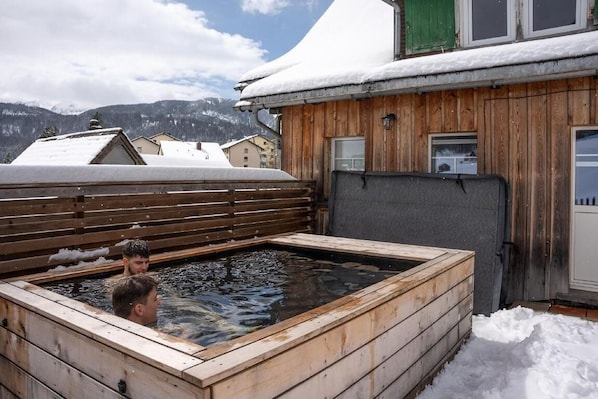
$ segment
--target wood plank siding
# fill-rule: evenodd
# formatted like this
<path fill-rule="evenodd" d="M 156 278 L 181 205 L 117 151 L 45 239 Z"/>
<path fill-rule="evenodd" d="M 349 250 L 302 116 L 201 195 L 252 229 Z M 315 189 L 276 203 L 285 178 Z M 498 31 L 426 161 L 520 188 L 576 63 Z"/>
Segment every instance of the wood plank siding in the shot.
<path fill-rule="evenodd" d="M 330 187 L 331 164 L 330 155 L 332 138 L 360 136 L 365 137 L 366 171 L 429 172 L 428 140 L 431 133 L 476 133 L 478 142 L 478 174 L 499 174 L 508 181 L 510 193 L 511 230 L 509 240 L 515 245 L 511 253 L 507 301 L 549 299 L 568 290 L 569 239 L 570 235 L 571 127 L 598 124 L 598 79 L 585 77 L 496 87 L 487 87 L 396 95 L 358 100 L 345 100 L 315 105 L 305 104 L 282 108 L 282 145 L 283 169 L 297 178 L 316 181 L 316 198 L 326 201 Z M 388 113 L 396 113 L 397 119 L 390 130 L 384 130 L 381 118 Z"/>

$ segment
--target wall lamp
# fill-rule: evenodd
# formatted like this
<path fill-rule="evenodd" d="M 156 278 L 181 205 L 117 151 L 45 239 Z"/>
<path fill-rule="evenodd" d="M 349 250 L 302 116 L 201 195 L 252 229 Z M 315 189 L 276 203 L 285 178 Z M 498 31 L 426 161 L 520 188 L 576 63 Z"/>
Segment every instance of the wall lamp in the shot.
<path fill-rule="evenodd" d="M 381 118 L 383 123 L 383 126 L 384 130 L 389 130 L 391 129 L 393 124 L 396 119 L 396 115 L 394 113 L 390 113 L 385 116 Z"/>

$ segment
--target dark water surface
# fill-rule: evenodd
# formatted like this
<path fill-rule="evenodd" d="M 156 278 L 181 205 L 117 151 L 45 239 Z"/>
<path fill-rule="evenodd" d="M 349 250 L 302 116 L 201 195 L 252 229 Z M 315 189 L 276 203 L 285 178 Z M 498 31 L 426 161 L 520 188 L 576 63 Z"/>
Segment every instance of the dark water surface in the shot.
<path fill-rule="evenodd" d="M 149 268 L 159 281 L 158 291 L 163 297 L 158 313 L 158 330 L 205 346 L 239 337 L 263 327 L 271 325 L 327 303 L 377 282 L 408 268 L 414 265 L 378 263 L 359 263 L 342 259 L 333 259 L 331 255 L 312 253 L 308 255 L 277 249 L 261 249 L 251 252 L 236 253 L 210 260 L 191 261 L 183 264 Z M 110 284 L 100 278 L 88 278 L 45 284 L 45 288 L 112 313 Z"/>

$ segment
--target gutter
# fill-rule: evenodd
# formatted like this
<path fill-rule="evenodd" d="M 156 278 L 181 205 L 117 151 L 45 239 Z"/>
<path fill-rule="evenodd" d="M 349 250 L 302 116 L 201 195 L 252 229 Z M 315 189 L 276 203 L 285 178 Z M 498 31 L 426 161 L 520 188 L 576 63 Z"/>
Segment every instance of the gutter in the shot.
<path fill-rule="evenodd" d="M 279 139 L 281 139 L 280 126 L 280 121 L 278 117 L 276 119 L 276 130 L 272 128 L 259 119 L 258 113 L 260 109 L 255 109 L 257 110 L 250 110 L 253 114 L 253 119 L 254 123 L 263 129 L 273 134 Z M 238 109 L 242 111 L 245 109 Z"/>
<path fill-rule="evenodd" d="M 509 65 L 489 68 L 484 67 L 458 71 L 454 71 L 425 75 L 391 78 L 384 80 L 366 80 L 361 83 L 310 89 L 300 91 L 244 98 L 235 105 L 235 109 L 243 111 L 251 111 L 264 108 L 275 108 L 293 105 L 308 104 L 351 99 L 356 100 L 379 96 L 413 93 L 421 93 L 438 91 L 479 87 L 495 87 L 503 85 L 590 76 L 598 76 L 598 54 L 592 54 L 577 57 Z"/>

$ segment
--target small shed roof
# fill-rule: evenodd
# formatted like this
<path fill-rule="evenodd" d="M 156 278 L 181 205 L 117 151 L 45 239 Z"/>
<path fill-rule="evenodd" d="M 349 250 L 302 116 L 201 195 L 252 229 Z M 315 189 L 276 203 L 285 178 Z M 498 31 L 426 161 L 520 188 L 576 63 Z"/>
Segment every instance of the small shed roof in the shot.
<path fill-rule="evenodd" d="M 97 129 L 38 139 L 22 152 L 12 163 L 16 165 L 78 165 L 101 164 L 116 152 L 130 161 L 125 164 L 145 165 L 144 161 L 135 149 L 121 128 L 107 128 L 105 129 Z M 114 164 L 112 160 L 106 162 Z"/>
<path fill-rule="evenodd" d="M 594 75 L 598 64 L 598 30 L 561 36 L 471 49 L 458 49 L 451 52 L 398 60 L 394 61 L 394 8 L 381 0 L 335 0 L 326 12 L 298 45 L 280 58 L 249 71 L 243 75 L 237 87 L 242 89 L 240 100 L 234 107 L 243 110 L 253 110 L 298 104 L 336 100 L 365 98 L 377 95 L 432 91 L 469 87 L 485 86 Z"/>

